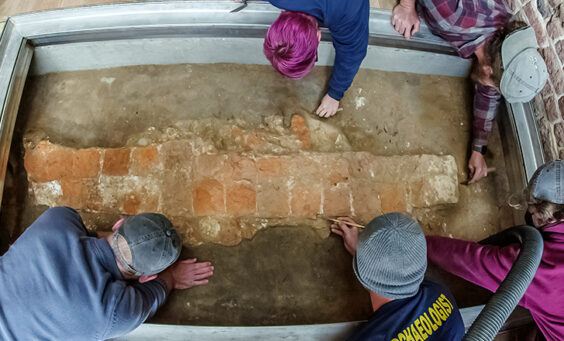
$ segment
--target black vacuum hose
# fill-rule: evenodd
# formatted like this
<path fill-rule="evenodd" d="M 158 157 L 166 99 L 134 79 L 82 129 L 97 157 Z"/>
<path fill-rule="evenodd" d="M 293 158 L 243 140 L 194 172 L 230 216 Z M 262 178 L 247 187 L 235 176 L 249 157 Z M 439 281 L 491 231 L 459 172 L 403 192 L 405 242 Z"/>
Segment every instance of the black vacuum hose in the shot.
<path fill-rule="evenodd" d="M 490 244 L 499 245 L 520 242 L 521 246 L 520 252 L 514 264 L 504 280 L 488 302 L 467 332 L 463 339 L 465 341 L 490 341 L 494 339 L 498 332 L 521 299 L 533 278 L 540 263 L 543 251 L 543 240 L 541 234 L 536 228 L 526 225 L 522 225 L 507 229 L 480 242 L 482 244 Z"/>

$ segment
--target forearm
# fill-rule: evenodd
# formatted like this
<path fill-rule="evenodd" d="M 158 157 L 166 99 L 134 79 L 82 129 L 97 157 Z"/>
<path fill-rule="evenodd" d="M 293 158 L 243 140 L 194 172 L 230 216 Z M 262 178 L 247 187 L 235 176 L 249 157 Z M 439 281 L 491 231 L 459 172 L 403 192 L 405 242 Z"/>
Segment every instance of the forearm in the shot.
<path fill-rule="evenodd" d="M 497 246 L 481 245 L 477 243 L 455 239 L 431 236 L 427 238 L 428 259 L 432 263 L 455 275 L 465 279 L 475 284 L 483 287 L 493 292 L 495 292 L 500 284 L 506 276 L 519 252 L 519 248 L 514 245 L 502 248 Z"/>
<path fill-rule="evenodd" d="M 487 145 L 489 135 L 493 127 L 493 123 L 495 119 L 501 100 L 501 94 L 495 89 L 491 87 L 478 84 L 476 85 L 473 104 L 473 144 L 479 146 Z"/>
<path fill-rule="evenodd" d="M 174 289 L 174 278 L 169 270 L 165 270 L 158 275 L 157 280 L 159 280 L 161 284 L 165 287 L 166 295 L 168 296 L 170 292 Z"/>
<path fill-rule="evenodd" d="M 405 8 L 408 8 L 415 9 L 415 0 L 400 0 L 399 5 Z"/>

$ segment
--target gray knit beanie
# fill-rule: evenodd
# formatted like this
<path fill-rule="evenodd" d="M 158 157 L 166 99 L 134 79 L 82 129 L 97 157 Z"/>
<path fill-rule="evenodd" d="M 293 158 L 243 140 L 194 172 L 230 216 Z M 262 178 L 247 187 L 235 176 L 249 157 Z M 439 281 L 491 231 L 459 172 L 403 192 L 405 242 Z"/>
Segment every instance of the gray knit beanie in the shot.
<path fill-rule="evenodd" d="M 427 265 L 426 239 L 417 221 L 404 214 L 398 213 L 389 213 L 373 219 L 360 233 L 356 252 L 353 262 L 353 268 L 356 276 L 363 286 L 377 294 L 392 299 L 401 299 L 413 296 L 418 292 L 420 284 L 423 280 Z"/>

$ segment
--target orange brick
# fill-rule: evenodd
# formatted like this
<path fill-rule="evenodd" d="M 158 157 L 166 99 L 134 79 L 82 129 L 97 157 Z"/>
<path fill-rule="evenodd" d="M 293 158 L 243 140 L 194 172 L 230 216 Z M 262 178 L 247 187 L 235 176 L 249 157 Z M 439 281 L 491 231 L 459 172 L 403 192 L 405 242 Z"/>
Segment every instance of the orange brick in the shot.
<path fill-rule="evenodd" d="M 257 166 L 259 174 L 262 178 L 266 178 L 279 177 L 286 175 L 289 165 L 285 158 L 271 157 L 268 158 L 262 158 L 257 161 Z"/>
<path fill-rule="evenodd" d="M 378 189 L 376 187 L 374 183 L 363 181 L 354 181 L 351 185 L 351 191 L 353 199 L 353 205 L 355 217 L 363 223 L 367 223 L 373 218 L 382 214 L 381 206 Z"/>
<path fill-rule="evenodd" d="M 321 185 L 312 183 L 308 184 L 295 184 L 291 191 L 291 202 L 292 216 L 297 217 L 314 217 L 320 212 L 321 200 Z"/>
<path fill-rule="evenodd" d="M 123 212 L 127 214 L 137 214 L 147 212 L 153 212 L 157 211 L 158 207 L 158 196 L 145 193 L 130 193 L 124 197 L 123 208 Z"/>
<path fill-rule="evenodd" d="M 344 183 L 348 182 L 350 178 L 349 169 L 349 164 L 347 160 L 343 158 L 333 157 L 335 158 L 324 159 L 325 163 L 323 165 L 323 170 L 322 175 L 325 180 L 325 183 L 331 186 L 335 186 L 340 183 Z"/>
<path fill-rule="evenodd" d="M 97 190 L 95 180 L 89 179 L 61 179 L 60 183 L 62 190 L 62 195 L 60 205 L 72 207 L 78 209 L 100 210 L 102 206 L 102 200 Z"/>
<path fill-rule="evenodd" d="M 133 148 L 131 155 L 131 175 L 145 176 L 158 171 L 157 169 L 159 162 L 159 155 L 157 147 L 153 146 Z"/>
<path fill-rule="evenodd" d="M 405 186 L 398 184 L 377 184 L 377 189 L 380 196 L 381 205 L 382 209 L 382 213 L 401 212 L 406 212 L 407 208 L 407 198 Z"/>
<path fill-rule="evenodd" d="M 291 130 L 298 138 L 301 141 L 303 149 L 311 149 L 311 140 L 308 127 L 307 126 L 305 120 L 302 116 L 297 115 L 293 115 L 291 122 Z"/>
<path fill-rule="evenodd" d="M 72 178 L 97 178 L 99 174 L 100 168 L 100 162 L 101 154 L 99 150 L 91 148 L 89 149 L 82 149 L 74 151 L 73 155 L 72 172 Z"/>
<path fill-rule="evenodd" d="M 193 161 L 192 147 L 189 141 L 181 140 L 175 141 L 169 141 L 162 144 L 160 149 L 159 156 L 163 165 L 164 169 L 190 169 Z"/>
<path fill-rule="evenodd" d="M 129 174 L 130 154 L 130 148 L 112 148 L 105 150 L 102 172 L 103 174 L 116 176 L 125 175 Z"/>
<path fill-rule="evenodd" d="M 194 176 L 195 179 L 210 178 L 214 178 L 221 181 L 229 177 L 230 173 L 230 165 L 227 161 L 228 157 L 224 154 L 213 154 L 211 155 L 205 154 L 197 157 L 196 162 L 197 167 Z"/>
<path fill-rule="evenodd" d="M 286 217 L 290 215 L 289 198 L 289 192 L 286 184 L 281 182 L 270 183 L 272 182 L 261 183 L 257 191 L 258 215 L 262 217 Z"/>
<path fill-rule="evenodd" d="M 263 138 L 265 137 L 260 134 L 256 133 L 249 133 L 245 135 L 244 136 L 244 140 L 245 146 L 246 146 L 252 149 L 256 149 L 260 147 L 265 144 L 265 139 Z"/>
<path fill-rule="evenodd" d="M 328 216 L 351 216 L 350 197 L 350 190 L 348 185 L 344 184 L 339 186 L 331 186 L 325 187 L 324 191 L 324 195 L 323 210 L 324 214 Z"/>
<path fill-rule="evenodd" d="M 234 139 L 236 139 L 242 136 L 243 132 L 242 128 L 238 126 L 233 126 L 232 128 L 231 137 Z"/>
<path fill-rule="evenodd" d="M 224 188 L 222 183 L 214 179 L 207 179 L 199 182 L 193 192 L 193 197 L 194 213 L 199 216 L 206 215 L 221 214 L 225 212 L 224 197 Z"/>
<path fill-rule="evenodd" d="M 123 212 L 127 214 L 131 214 L 133 215 L 139 213 L 139 208 L 141 204 L 141 200 L 138 196 L 133 193 L 129 193 L 131 194 L 126 195 L 124 199 L 123 206 Z"/>
<path fill-rule="evenodd" d="M 174 216 L 193 216 L 193 205 L 192 201 L 193 189 L 190 187 L 192 182 L 188 175 L 183 172 L 165 170 L 162 177 L 163 181 L 160 189 L 161 195 L 161 206 L 164 214 Z"/>
<path fill-rule="evenodd" d="M 226 192 L 226 208 L 228 213 L 236 216 L 240 216 L 251 215 L 255 213 L 256 209 L 256 193 L 254 187 L 248 184 L 240 183 L 233 183 L 227 187 Z"/>
<path fill-rule="evenodd" d="M 238 155 L 230 155 L 229 160 L 231 167 L 231 178 L 234 180 L 245 180 L 255 182 L 257 175 L 257 171 L 255 163 L 253 159 L 247 157 L 243 157 Z"/>
<path fill-rule="evenodd" d="M 41 182 L 46 182 L 61 179 L 69 174 L 73 163 L 73 149 L 52 144 L 47 141 L 41 141 L 34 149 L 27 149 L 24 158 L 24 166 L 28 174 L 28 177 L 34 181 Z"/>

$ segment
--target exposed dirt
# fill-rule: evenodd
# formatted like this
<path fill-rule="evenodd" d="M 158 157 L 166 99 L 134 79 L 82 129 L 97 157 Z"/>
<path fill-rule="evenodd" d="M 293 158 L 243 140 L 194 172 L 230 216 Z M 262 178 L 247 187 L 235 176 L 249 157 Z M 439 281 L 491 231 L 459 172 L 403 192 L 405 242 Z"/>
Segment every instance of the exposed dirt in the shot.
<path fill-rule="evenodd" d="M 28 203 L 26 178 L 22 163 L 22 136 L 31 134 L 55 143 L 77 148 L 122 146 L 151 130 L 183 132 L 182 122 L 193 120 L 235 119 L 246 128 L 255 128 L 265 123 L 265 116 L 278 115 L 287 128 L 294 113 L 316 120 L 312 114 L 324 93 L 330 72 L 330 68 L 318 67 L 302 81 L 283 79 L 267 66 L 223 64 L 188 65 L 123 67 L 112 69 L 51 74 L 29 79 L 22 100 L 2 208 L 2 224 L 9 227 L 2 240 L 15 239 L 45 208 Z M 354 281 L 349 268 L 350 262 L 336 237 L 321 239 L 305 227 L 283 229 L 269 229 L 259 232 L 254 239 L 231 248 L 213 245 L 190 248 L 187 252 L 217 263 L 215 277 L 208 286 L 176 293 L 154 320 L 159 322 L 208 324 L 284 324 L 314 322 L 331 322 L 366 318 L 368 304 L 365 293 Z M 471 127 L 471 90 L 466 80 L 459 78 L 361 70 L 341 103 L 342 111 L 335 117 L 324 121 L 342 132 L 344 141 L 339 148 L 355 151 L 369 151 L 377 155 L 405 155 L 424 154 L 453 155 L 457 163 L 459 181 L 466 179 L 467 152 Z M 496 129 L 491 140 L 488 161 L 498 171 L 473 186 L 459 186 L 459 204 L 412 211 L 426 233 L 478 240 L 512 224 L 512 215 L 505 204 L 508 189 L 500 140 Z M 117 216 L 84 213 L 83 217 L 88 226 L 99 229 L 108 229 Z M 471 290 L 466 287 L 455 293 L 464 302 L 478 303 Z M 312 140 L 312 150 L 327 151 L 335 148 L 322 139 Z M 214 133 L 211 124 L 201 134 Z M 340 264 L 332 267 L 330 259 Z"/>

